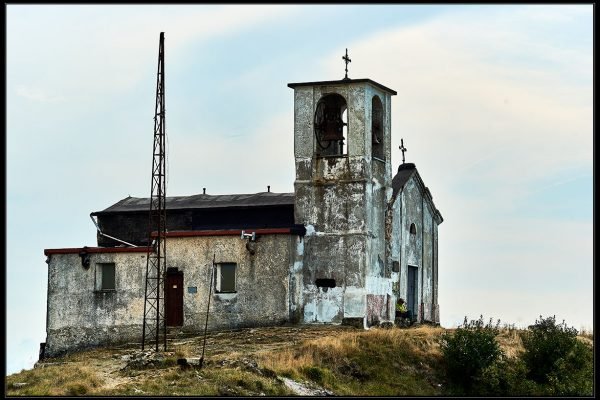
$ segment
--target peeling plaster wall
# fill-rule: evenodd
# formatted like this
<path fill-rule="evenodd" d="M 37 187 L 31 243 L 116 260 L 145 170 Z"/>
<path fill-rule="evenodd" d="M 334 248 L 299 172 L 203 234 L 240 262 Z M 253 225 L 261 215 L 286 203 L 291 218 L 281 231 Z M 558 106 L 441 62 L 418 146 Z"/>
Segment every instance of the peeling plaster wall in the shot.
<path fill-rule="evenodd" d="M 211 269 L 214 255 L 216 263 L 236 263 L 236 293 L 216 293 L 213 288 L 208 321 L 209 329 L 230 329 L 248 326 L 255 326 L 279 324 L 289 320 L 289 278 L 295 262 L 291 252 L 296 242 L 296 236 L 288 235 L 266 235 L 258 238 L 255 244 L 256 252 L 253 256 L 246 250 L 246 241 L 235 236 L 187 237 L 167 240 L 168 266 L 183 272 L 184 278 L 184 324 L 182 329 L 193 332 L 203 330 L 206 317 L 207 303 L 209 294 Z M 188 293 L 188 287 L 196 287 L 196 293 Z"/>
<path fill-rule="evenodd" d="M 216 255 L 216 262 L 236 262 L 236 293 L 212 293 L 208 322 L 209 329 L 234 328 L 246 326 L 275 325 L 288 321 L 297 312 L 289 297 L 296 299 L 299 294 L 296 280 L 301 269 L 302 238 L 294 235 L 266 235 L 258 238 L 255 244 L 256 253 L 252 255 L 246 250 L 246 241 L 234 236 L 168 238 L 167 243 L 167 266 L 177 268 L 183 272 L 183 305 L 184 323 L 182 329 L 191 332 L 199 332 L 204 329 L 213 256 Z M 92 253 L 90 257 L 90 268 L 84 269 L 78 254 L 53 254 L 48 265 L 48 297 L 46 355 L 51 356 L 86 347 L 131 341 L 140 343 L 142 331 L 146 258 L 145 253 Z M 115 263 L 115 291 L 96 291 L 96 263 Z M 196 293 L 189 292 L 188 287 L 196 287 Z M 290 280 L 293 276 L 295 280 L 292 286 Z M 292 276 L 290 271 L 298 271 Z"/>
<path fill-rule="evenodd" d="M 392 287 L 394 305 L 398 296 L 407 299 L 408 291 L 408 266 L 418 267 L 417 286 L 418 286 L 416 312 L 417 321 L 439 323 L 439 317 L 437 267 L 438 263 L 437 244 L 437 234 L 438 226 L 435 220 L 431 204 L 423 195 L 414 175 L 406 183 L 401 193 L 397 198 L 393 207 L 394 220 L 391 225 L 393 240 L 391 244 L 391 259 L 400 259 L 400 272 L 398 277 L 392 273 Z M 416 228 L 416 234 L 410 234 L 410 227 L 413 222 Z"/>
<path fill-rule="evenodd" d="M 298 236 L 294 236 L 295 240 L 290 241 L 290 247 L 291 261 L 289 275 L 289 318 L 291 322 L 297 323 L 303 320 L 303 310 L 302 306 L 303 302 L 303 276 L 304 254 L 304 248 L 305 242 L 304 237 Z"/>
<path fill-rule="evenodd" d="M 47 336 L 45 354 L 49 356 L 57 355 L 67 351 L 93 346 L 128 341 L 136 341 L 141 337 L 144 301 L 144 278 L 146 263 L 146 255 L 142 253 L 108 253 L 104 254 L 90 254 L 90 267 L 85 269 L 78 254 L 52 254 L 48 267 L 47 322 Z M 115 263 L 115 291 L 96 291 L 96 273 L 97 263 Z"/>
<path fill-rule="evenodd" d="M 432 291 L 433 289 L 431 279 L 433 273 L 432 244 L 432 239 L 433 235 L 431 226 L 432 222 L 432 214 L 428 203 L 424 201 L 423 214 L 423 228 L 422 235 L 423 257 L 422 284 L 422 294 L 421 305 L 423 308 L 423 320 L 430 322 L 432 321 Z"/>
<path fill-rule="evenodd" d="M 308 227 L 304 242 L 303 294 L 300 307 L 304 322 L 342 322 L 344 318 L 367 318 L 373 321 L 389 318 L 391 289 L 390 276 L 390 265 L 385 244 L 385 214 L 388 200 L 391 195 L 391 167 L 388 163 L 371 159 L 371 107 L 373 95 L 378 95 L 384 108 L 384 152 L 386 160 L 390 160 L 390 95 L 368 84 L 361 83 L 352 83 L 296 87 L 294 93 L 295 116 L 294 124 L 296 176 L 295 187 L 296 196 L 295 211 L 295 221 Z M 347 105 L 347 155 L 335 157 L 317 157 L 313 125 L 317 102 L 324 96 L 335 92 L 345 98 Z M 317 287 L 317 279 L 335 279 L 335 287 Z"/>

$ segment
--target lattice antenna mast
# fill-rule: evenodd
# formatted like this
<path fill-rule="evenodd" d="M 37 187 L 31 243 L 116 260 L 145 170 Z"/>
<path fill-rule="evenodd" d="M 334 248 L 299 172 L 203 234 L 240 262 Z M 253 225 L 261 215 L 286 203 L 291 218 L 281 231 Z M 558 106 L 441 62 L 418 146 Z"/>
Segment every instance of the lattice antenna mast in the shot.
<path fill-rule="evenodd" d="M 149 247 L 147 257 L 142 347 L 143 351 L 146 344 L 155 343 L 155 351 L 158 351 L 159 343 L 163 344 L 164 351 L 166 351 L 166 332 L 164 287 L 166 271 L 166 153 L 164 82 L 164 32 L 160 32 L 155 112 L 154 121 L 154 138 L 150 204 L 148 238 Z"/>

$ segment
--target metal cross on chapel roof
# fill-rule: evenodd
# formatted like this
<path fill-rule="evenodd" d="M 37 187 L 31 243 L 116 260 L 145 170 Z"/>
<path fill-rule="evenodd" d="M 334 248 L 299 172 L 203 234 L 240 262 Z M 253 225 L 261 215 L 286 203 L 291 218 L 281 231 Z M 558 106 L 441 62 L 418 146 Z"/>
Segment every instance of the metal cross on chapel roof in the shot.
<path fill-rule="evenodd" d="M 402 162 L 404 165 L 405 161 L 405 157 L 404 153 L 408 150 L 404 147 L 403 140 L 402 138 L 401 141 L 401 146 L 399 148 L 402 152 Z"/>
<path fill-rule="evenodd" d="M 344 80 L 349 80 L 347 73 L 348 71 L 347 67 L 351 60 L 348 56 L 348 52 L 346 47 L 346 54 L 342 58 L 345 62 L 346 65 L 345 70 L 345 76 Z"/>

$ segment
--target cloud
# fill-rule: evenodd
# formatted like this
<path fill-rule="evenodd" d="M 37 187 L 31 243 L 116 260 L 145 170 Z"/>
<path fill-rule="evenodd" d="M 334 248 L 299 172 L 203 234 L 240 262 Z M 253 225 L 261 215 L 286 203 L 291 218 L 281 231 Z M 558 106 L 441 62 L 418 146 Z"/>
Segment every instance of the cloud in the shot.
<path fill-rule="evenodd" d="M 16 95 L 24 98 L 28 100 L 45 103 L 50 103 L 61 102 L 65 100 L 64 96 L 56 95 L 50 95 L 46 93 L 42 90 L 38 88 L 32 88 L 22 85 L 18 85 L 15 91 Z"/>
<path fill-rule="evenodd" d="M 41 92 L 50 92 L 49 88 L 60 86 L 63 92 L 75 101 L 85 100 L 88 104 L 100 95 L 108 92 L 118 94 L 132 89 L 143 79 L 156 73 L 159 32 L 165 31 L 165 52 L 168 63 L 176 64 L 178 58 L 187 57 L 192 43 L 196 46 L 218 37 L 233 36 L 243 31 L 293 15 L 297 7 L 280 5 L 260 5 L 192 6 L 188 7 L 168 6 L 73 6 L 51 7 L 38 5 L 20 6 L 9 6 L 7 46 L 10 76 L 24 82 L 29 86 L 39 87 Z M 32 72 L 36 65 L 45 65 L 45 70 Z"/>
<path fill-rule="evenodd" d="M 293 137 L 293 110 L 284 113 L 272 115 L 258 126 L 245 128 L 242 135 L 233 137 L 230 132 L 215 130 L 208 135 L 198 134 L 185 138 L 185 146 L 177 143 L 172 144 L 170 167 L 172 193 L 183 194 L 196 194 L 203 187 L 207 187 L 207 193 L 215 194 L 248 193 L 267 191 L 268 184 L 273 192 L 293 192 L 294 170 Z M 202 177 L 203 182 L 191 179 L 190 176 Z"/>
<path fill-rule="evenodd" d="M 582 116 L 591 117 L 591 86 L 574 85 L 565 78 L 562 71 L 552 66 L 541 68 L 536 64 L 522 65 L 512 58 L 511 49 L 518 48 L 532 59 L 545 59 L 551 55 L 568 65 L 572 72 L 582 67 L 587 77 L 592 78 L 592 57 L 591 48 L 583 50 L 564 49 L 538 37 L 533 37 L 522 28 L 528 20 L 517 23 L 506 17 L 478 15 L 476 19 L 464 18 L 454 14 L 437 18 L 424 24 L 382 32 L 353 44 L 354 61 L 358 61 L 351 72 L 355 77 L 370 76 L 398 89 L 395 103 L 410 109 L 395 108 L 396 124 L 417 118 L 434 123 L 437 118 L 447 124 L 447 120 L 439 117 L 452 117 L 452 113 L 460 113 L 452 119 L 468 135 L 479 134 L 474 145 L 485 139 L 486 143 L 517 138 L 524 132 L 535 138 L 561 136 L 566 133 L 555 128 L 551 133 L 530 129 L 536 127 L 551 127 L 558 121 L 560 129 L 575 122 L 577 127 L 588 129 L 587 138 L 591 137 L 591 125 L 582 124 L 579 120 Z M 499 128 L 519 128 L 515 131 L 506 130 L 500 138 L 485 137 L 485 132 L 471 132 L 482 127 L 489 127 L 492 122 L 499 124 Z M 327 58 L 330 72 L 340 68 L 336 53 Z M 453 127 L 452 126 L 434 126 L 443 132 Z M 504 59 L 504 63 L 498 63 L 497 59 Z M 516 123 L 528 125 L 520 127 Z"/>
<path fill-rule="evenodd" d="M 528 191 L 531 183 L 569 168 L 591 168 L 593 158 L 592 147 L 592 86 L 592 58 L 591 47 L 566 48 L 556 41 L 534 33 L 540 24 L 549 29 L 550 19 L 535 20 L 536 8 L 520 12 L 486 13 L 457 12 L 434 18 L 422 24 L 383 31 L 349 45 L 352 54 L 351 77 L 369 77 L 398 91 L 392 102 L 392 137 L 396 147 L 401 136 L 409 150 L 407 161 L 416 162 L 426 182 L 438 190 L 464 181 L 466 171 L 472 184 L 488 188 L 491 199 L 511 200 L 506 196 L 519 195 Z M 326 67 L 331 75 L 340 70 L 339 56 L 345 50 L 341 48 L 327 58 Z M 393 161 L 398 164 L 399 152 L 393 147 Z"/>
<path fill-rule="evenodd" d="M 474 318 L 488 311 L 508 322 L 523 321 L 532 324 L 540 312 L 562 314 L 576 324 L 589 324 L 593 306 L 585 301 L 591 297 L 592 223 L 567 223 L 559 214 L 547 219 L 524 218 L 519 212 L 525 200 L 549 183 L 558 186 L 591 169 L 593 161 L 592 98 L 592 47 L 585 45 L 587 36 L 577 46 L 567 46 L 547 32 L 559 27 L 560 35 L 575 32 L 580 24 L 591 23 L 589 14 L 566 10 L 565 18 L 558 17 L 562 9 L 552 9 L 539 13 L 536 7 L 512 12 L 456 12 L 439 16 L 421 24 L 385 30 L 348 45 L 352 59 L 349 74 L 352 78 L 368 77 L 398 91 L 392 102 L 393 163 L 397 166 L 400 154 L 396 149 L 401 137 L 409 150 L 406 161 L 415 162 L 445 220 L 440 227 L 440 300 L 443 324 L 460 323 L 467 312 Z M 329 74 L 339 73 L 342 65 L 339 60 L 345 49 L 339 48 L 328 57 L 325 66 Z M 579 308 L 575 311 L 570 303 L 571 296 Z"/>

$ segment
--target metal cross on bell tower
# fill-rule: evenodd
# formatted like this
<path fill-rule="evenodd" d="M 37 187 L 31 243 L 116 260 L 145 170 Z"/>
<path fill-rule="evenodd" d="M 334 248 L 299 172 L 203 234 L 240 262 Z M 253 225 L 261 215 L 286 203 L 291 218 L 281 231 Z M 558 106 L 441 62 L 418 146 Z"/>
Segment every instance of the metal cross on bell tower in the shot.
<path fill-rule="evenodd" d="M 402 162 L 404 165 L 405 161 L 405 157 L 404 153 L 408 150 L 404 147 L 403 140 L 402 138 L 401 141 L 401 146 L 399 148 L 402 152 Z"/>
<path fill-rule="evenodd" d="M 342 58 L 345 62 L 346 66 L 345 71 L 345 76 L 344 80 L 349 80 L 347 73 L 348 71 L 347 67 L 351 60 L 348 56 L 348 52 L 346 47 L 346 54 Z"/>

